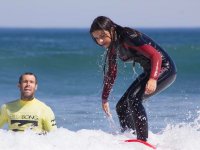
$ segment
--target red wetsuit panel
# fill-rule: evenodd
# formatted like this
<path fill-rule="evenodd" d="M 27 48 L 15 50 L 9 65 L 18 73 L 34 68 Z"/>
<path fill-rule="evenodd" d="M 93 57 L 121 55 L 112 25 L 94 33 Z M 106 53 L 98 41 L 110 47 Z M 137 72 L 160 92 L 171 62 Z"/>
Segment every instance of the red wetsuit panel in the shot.
<path fill-rule="evenodd" d="M 130 46 L 126 44 L 124 44 L 126 48 L 128 48 L 136 50 L 140 53 L 143 54 L 143 55 L 151 60 L 151 69 L 150 78 L 152 78 L 156 80 L 158 79 L 161 68 L 162 60 L 161 55 L 155 48 L 150 45 L 146 44 L 141 46 Z"/>

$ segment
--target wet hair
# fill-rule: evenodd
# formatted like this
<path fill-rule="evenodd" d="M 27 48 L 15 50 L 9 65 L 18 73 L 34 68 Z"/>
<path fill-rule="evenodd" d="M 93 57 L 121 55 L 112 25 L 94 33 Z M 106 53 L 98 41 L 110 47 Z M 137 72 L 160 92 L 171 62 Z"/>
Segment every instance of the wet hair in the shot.
<path fill-rule="evenodd" d="M 35 77 L 36 83 L 37 85 L 37 81 L 38 83 L 37 77 L 34 73 L 30 72 L 26 72 L 22 74 L 19 78 L 18 84 L 19 83 L 20 85 L 24 75 L 33 75 Z"/>
<path fill-rule="evenodd" d="M 96 18 L 95 18 L 90 28 L 90 33 L 93 34 L 91 33 L 97 30 L 105 30 L 110 31 L 112 27 L 115 27 L 115 23 L 109 18 L 104 16 L 100 16 Z"/>
<path fill-rule="evenodd" d="M 90 34 L 94 41 L 98 44 L 94 37 L 93 37 L 92 33 L 95 31 L 99 30 L 103 30 L 108 31 L 112 36 L 111 31 L 113 28 L 116 33 L 116 37 L 114 38 L 118 39 L 120 35 L 124 34 L 128 34 L 126 33 L 136 36 L 140 34 L 140 32 L 134 29 L 132 29 L 128 27 L 123 27 L 119 25 L 114 22 L 109 18 L 104 16 L 97 16 L 99 17 L 95 18 L 91 25 L 90 30 Z M 113 43 L 113 39 L 111 35 L 111 40 Z"/>
<path fill-rule="evenodd" d="M 114 22 L 109 18 L 104 16 L 97 16 L 99 17 L 95 18 L 91 25 L 90 30 L 90 34 L 93 40 L 99 45 L 96 40 L 93 36 L 92 33 L 95 31 L 100 30 L 104 30 L 109 32 L 111 36 L 111 44 L 110 46 L 111 48 L 114 43 L 116 39 L 117 40 L 121 41 L 124 36 L 126 36 L 130 35 L 134 37 L 138 36 L 140 33 L 139 31 L 132 29 L 128 27 L 123 27 L 119 25 Z M 103 70 L 105 76 L 106 68 L 108 65 L 108 56 L 109 50 L 108 50 L 105 55 L 105 61 L 104 59 Z M 111 57 L 114 59 L 116 59 L 116 57 Z M 111 33 L 111 30 L 115 31 Z M 113 33 L 114 35 L 111 34 Z"/>
<path fill-rule="evenodd" d="M 104 30 L 109 32 L 111 36 L 111 43 L 113 43 L 113 37 L 111 33 L 111 29 L 114 29 L 115 31 L 116 26 L 119 26 L 113 22 L 110 18 L 103 16 L 98 16 L 98 17 L 94 19 L 91 25 L 90 30 L 90 34 L 92 38 L 96 43 L 97 44 L 99 45 L 94 37 L 93 37 L 92 33 L 98 30 Z M 103 71 L 104 75 L 105 75 L 107 63 L 108 55 L 108 51 L 106 51 L 105 58 L 104 57 Z"/>
<path fill-rule="evenodd" d="M 90 30 L 90 34 L 94 41 L 98 44 L 94 37 L 93 37 L 92 33 L 95 31 L 100 30 L 104 30 L 109 32 L 111 36 L 111 29 L 116 27 L 116 24 L 109 18 L 104 16 L 100 16 L 96 18 L 95 18 L 91 25 Z M 111 39 L 112 41 L 112 36 Z"/>

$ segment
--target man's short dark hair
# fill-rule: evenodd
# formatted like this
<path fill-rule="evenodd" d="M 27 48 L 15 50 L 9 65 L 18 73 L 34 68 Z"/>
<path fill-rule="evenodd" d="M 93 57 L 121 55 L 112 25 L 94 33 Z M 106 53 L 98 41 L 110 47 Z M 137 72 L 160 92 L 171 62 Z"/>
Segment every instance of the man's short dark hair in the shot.
<path fill-rule="evenodd" d="M 19 78 L 19 84 L 21 84 L 22 79 L 24 75 L 33 75 L 35 77 L 36 83 L 37 85 L 38 79 L 37 81 L 37 77 L 34 73 L 30 72 L 26 72 L 22 74 Z"/>

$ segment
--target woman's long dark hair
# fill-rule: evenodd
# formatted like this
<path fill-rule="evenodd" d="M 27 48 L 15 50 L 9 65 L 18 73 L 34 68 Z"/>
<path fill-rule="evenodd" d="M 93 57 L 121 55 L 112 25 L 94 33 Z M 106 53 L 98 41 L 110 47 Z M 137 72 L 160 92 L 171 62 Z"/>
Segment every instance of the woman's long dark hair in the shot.
<path fill-rule="evenodd" d="M 107 17 L 103 16 L 98 16 L 100 17 L 95 18 L 90 28 L 90 32 L 91 36 L 96 43 L 98 44 L 94 38 L 92 34 L 94 31 L 100 30 L 104 30 L 109 32 L 111 36 L 111 31 L 112 27 L 113 29 L 117 26 L 112 20 Z"/>
<path fill-rule="evenodd" d="M 92 33 L 95 31 L 100 30 L 104 30 L 109 32 L 111 36 L 111 45 L 110 47 L 112 47 L 112 44 L 116 41 L 114 40 L 119 40 L 119 39 L 122 34 L 127 34 L 125 33 L 131 34 L 129 33 L 137 35 L 139 34 L 139 32 L 133 29 L 127 27 L 123 27 L 113 22 L 110 18 L 104 16 L 100 16 L 96 18 L 95 18 L 91 25 L 90 30 L 90 34 L 93 40 L 99 45 L 96 40 L 93 36 Z M 104 75 L 105 75 L 107 66 L 108 64 L 108 59 L 109 47 L 106 53 L 104 61 L 103 70 Z M 111 57 L 115 59 L 117 58 L 115 57 Z M 110 32 L 113 31 L 115 32 Z"/>
<path fill-rule="evenodd" d="M 104 16 L 100 16 L 96 18 L 95 18 L 91 25 L 90 30 L 90 34 L 93 40 L 99 45 L 96 40 L 93 36 L 92 33 L 95 31 L 100 30 L 104 30 L 109 32 L 111 36 L 111 43 L 113 43 L 113 38 L 112 34 L 111 29 L 114 29 L 115 30 L 118 25 L 113 22 L 110 18 Z M 108 63 L 108 56 L 109 50 L 107 50 L 105 55 L 103 67 L 103 72 L 105 76 L 107 65 L 108 65 L 107 61 Z"/>

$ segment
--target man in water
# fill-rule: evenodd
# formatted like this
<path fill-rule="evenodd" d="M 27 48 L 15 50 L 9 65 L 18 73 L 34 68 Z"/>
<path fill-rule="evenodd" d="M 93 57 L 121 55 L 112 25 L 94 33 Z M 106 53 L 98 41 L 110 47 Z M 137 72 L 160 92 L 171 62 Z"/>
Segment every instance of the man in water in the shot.
<path fill-rule="evenodd" d="M 18 86 L 20 90 L 21 94 L 21 98 L 16 100 L 2 105 L 0 112 L 0 127 L 7 123 L 8 125 L 9 130 L 16 131 L 23 131 L 29 129 L 33 130 L 37 133 L 45 133 L 53 130 L 57 128 L 54 114 L 50 107 L 45 104 L 34 97 L 35 92 L 37 88 L 38 83 L 36 75 L 30 72 L 26 72 L 20 76 Z"/>

